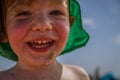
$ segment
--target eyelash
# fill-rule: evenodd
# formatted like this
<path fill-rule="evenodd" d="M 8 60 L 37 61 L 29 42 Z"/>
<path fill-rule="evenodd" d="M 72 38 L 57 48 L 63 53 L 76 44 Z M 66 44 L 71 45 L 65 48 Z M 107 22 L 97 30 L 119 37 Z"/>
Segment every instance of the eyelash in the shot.
<path fill-rule="evenodd" d="M 28 16 L 33 15 L 28 11 L 25 11 L 21 12 L 15 15 L 18 16 Z"/>
<path fill-rule="evenodd" d="M 20 13 L 16 14 L 16 17 L 20 20 L 24 20 L 30 18 L 28 17 L 32 15 L 31 12 L 27 11 L 21 11 L 23 12 L 18 12 Z"/>
<path fill-rule="evenodd" d="M 28 20 L 28 18 L 33 14 L 31 12 L 27 11 L 22 11 L 16 14 L 16 16 L 17 20 L 22 21 L 20 20 L 24 21 L 22 20 Z"/>
<path fill-rule="evenodd" d="M 27 19 L 30 15 L 31 17 L 32 13 L 28 11 L 24 11 L 17 13 L 16 16 L 17 17 L 20 19 Z M 49 15 L 57 16 L 64 15 L 64 13 L 62 11 L 58 10 L 54 10 L 50 12 Z"/>
<path fill-rule="evenodd" d="M 50 15 L 63 15 L 63 12 L 62 12 L 58 10 L 54 10 L 50 12 Z"/>

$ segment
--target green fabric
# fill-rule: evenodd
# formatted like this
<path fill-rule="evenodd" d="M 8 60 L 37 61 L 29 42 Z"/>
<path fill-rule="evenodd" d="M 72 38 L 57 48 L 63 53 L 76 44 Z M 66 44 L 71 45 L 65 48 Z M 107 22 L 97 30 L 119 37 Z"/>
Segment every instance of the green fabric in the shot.
<path fill-rule="evenodd" d="M 9 44 L 10 43 L 0 43 L 0 55 L 4 57 L 12 60 L 17 61 L 18 59 L 16 55 L 15 53 L 14 55 L 14 53 Z"/>
<path fill-rule="evenodd" d="M 75 49 L 85 46 L 89 39 L 89 37 L 88 33 L 84 30 L 82 26 L 81 13 L 80 7 L 79 3 L 75 0 L 70 0 L 70 6 L 69 10 L 70 16 L 74 16 L 75 17 L 75 21 L 71 27 L 70 32 L 70 33 L 69 37 L 68 42 L 65 48 L 61 54 L 66 54 L 64 53 L 69 52 Z"/>
<path fill-rule="evenodd" d="M 70 5 L 69 10 L 70 16 L 74 16 L 75 17 L 75 21 L 71 27 L 70 32 L 69 38 L 67 44 L 65 48 L 61 54 L 66 54 L 68 52 L 84 46 L 85 46 L 89 39 L 89 37 L 88 33 L 85 33 L 87 32 L 83 29 L 82 24 L 81 16 L 81 12 L 79 4 L 76 0 L 70 0 Z M 17 56 L 15 55 L 10 46 L 9 43 L 0 43 L 0 55 L 6 58 L 16 61 L 18 60 Z"/>

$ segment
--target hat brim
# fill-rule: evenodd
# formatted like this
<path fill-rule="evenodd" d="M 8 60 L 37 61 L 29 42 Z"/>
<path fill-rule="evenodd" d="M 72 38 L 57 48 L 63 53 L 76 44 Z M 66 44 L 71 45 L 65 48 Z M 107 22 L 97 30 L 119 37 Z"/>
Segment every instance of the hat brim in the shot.
<path fill-rule="evenodd" d="M 79 3 L 75 0 L 68 0 L 70 1 L 70 5 L 69 10 L 70 16 L 74 16 L 75 18 L 75 20 L 73 24 L 70 29 L 70 33 L 67 44 L 65 48 L 61 54 L 66 54 L 66 53 L 76 49 L 82 47 L 86 45 L 89 39 L 89 35 L 84 29 L 82 25 L 81 11 Z"/>

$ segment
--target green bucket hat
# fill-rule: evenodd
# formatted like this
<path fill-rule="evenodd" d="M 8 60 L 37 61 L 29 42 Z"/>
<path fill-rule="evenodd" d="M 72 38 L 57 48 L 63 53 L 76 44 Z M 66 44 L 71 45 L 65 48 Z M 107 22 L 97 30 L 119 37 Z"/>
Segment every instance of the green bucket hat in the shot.
<path fill-rule="evenodd" d="M 61 54 L 64 54 L 71 51 L 81 47 L 85 46 L 89 39 L 89 37 L 88 33 L 84 30 L 82 26 L 81 11 L 79 3 L 78 4 L 77 0 L 69 0 L 70 4 L 69 10 L 70 16 L 74 16 L 75 18 L 75 20 L 70 29 L 70 33 L 67 44 L 65 48 Z"/>
<path fill-rule="evenodd" d="M 65 48 L 61 54 L 59 55 L 65 54 L 66 54 L 66 53 L 81 47 L 85 46 L 89 39 L 89 37 L 88 33 L 84 30 L 82 26 L 81 13 L 80 7 L 79 3 L 75 0 L 69 0 L 70 4 L 68 5 L 70 5 L 69 10 L 70 16 L 74 16 L 75 18 L 75 20 L 73 24 L 70 29 L 70 33 L 69 36 L 68 41 Z M 11 60 L 16 61 L 18 60 L 18 58 L 16 54 L 15 54 L 11 48 L 9 43 L 4 43 L 0 42 L 0 55 Z"/>

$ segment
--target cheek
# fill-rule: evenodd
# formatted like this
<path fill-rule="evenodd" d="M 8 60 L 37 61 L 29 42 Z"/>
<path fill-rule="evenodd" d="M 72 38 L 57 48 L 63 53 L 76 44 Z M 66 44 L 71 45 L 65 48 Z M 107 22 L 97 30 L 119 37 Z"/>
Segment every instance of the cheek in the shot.
<path fill-rule="evenodd" d="M 17 39 L 18 39 L 24 36 L 27 30 L 27 24 L 23 23 L 21 24 L 13 21 L 13 23 L 11 20 L 11 23 L 7 25 L 7 29 L 8 37 L 16 38 Z M 9 35 L 10 35 L 11 36 L 9 36 Z"/>
<path fill-rule="evenodd" d="M 12 23 L 8 25 L 7 24 L 7 29 L 8 39 L 13 50 L 15 50 L 16 53 L 20 53 L 23 49 L 24 45 L 24 39 L 26 32 L 27 29 L 24 25 L 20 24 L 22 25 L 15 23 L 10 22 Z M 17 50 L 17 51 L 16 52 L 16 50 Z"/>
<path fill-rule="evenodd" d="M 64 40 L 64 39 L 68 38 L 70 28 L 68 23 L 64 22 L 62 23 L 58 23 L 56 24 L 57 28 L 56 26 L 56 31 L 57 31 L 59 36 Z"/>
<path fill-rule="evenodd" d="M 15 34 L 19 33 L 17 34 L 22 33 L 25 31 L 26 31 L 28 24 L 32 23 L 31 22 L 31 19 L 19 20 L 13 18 L 9 18 L 6 20 L 7 22 L 6 21 L 7 25 L 7 29 L 11 31 L 12 33 L 12 31 L 17 33 Z"/>
<path fill-rule="evenodd" d="M 64 21 L 65 22 L 57 23 L 56 22 L 56 27 L 55 28 L 57 33 L 59 37 L 59 39 L 57 43 L 57 47 L 55 48 L 59 49 L 57 50 L 61 52 L 57 52 L 60 53 L 62 52 L 60 51 L 64 51 L 63 50 L 67 42 L 69 34 L 69 30 L 70 28 L 68 23 Z"/>
<path fill-rule="evenodd" d="M 61 53 L 61 50 L 62 52 L 67 42 L 69 34 L 69 30 L 70 28 L 68 24 L 62 23 L 64 24 L 59 23 L 55 24 L 57 25 L 56 30 L 59 37 L 58 44 L 57 42 L 57 47 L 56 47 L 59 52 L 57 53 Z"/>
<path fill-rule="evenodd" d="M 24 39 L 26 32 L 27 28 L 23 25 L 20 25 L 12 23 L 8 25 L 7 28 L 8 39 L 12 47 L 13 49 L 14 47 L 14 50 L 22 49 L 24 46 L 23 42 L 24 44 Z M 15 47 L 18 46 L 19 45 L 19 47 Z"/>
<path fill-rule="evenodd" d="M 10 41 L 12 39 L 14 41 L 19 41 L 22 37 L 24 34 L 23 30 L 19 29 L 17 29 L 13 28 L 15 29 L 11 28 L 7 30 L 8 33 L 8 37 Z"/>

